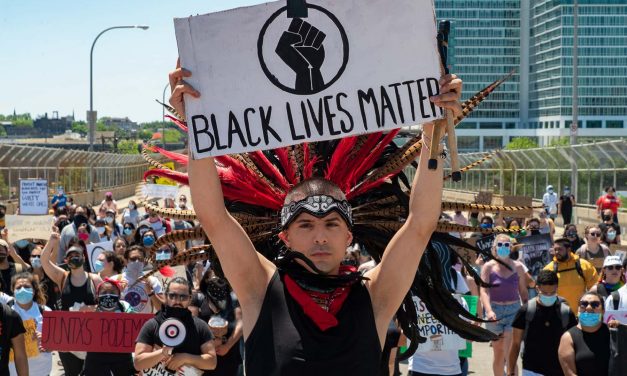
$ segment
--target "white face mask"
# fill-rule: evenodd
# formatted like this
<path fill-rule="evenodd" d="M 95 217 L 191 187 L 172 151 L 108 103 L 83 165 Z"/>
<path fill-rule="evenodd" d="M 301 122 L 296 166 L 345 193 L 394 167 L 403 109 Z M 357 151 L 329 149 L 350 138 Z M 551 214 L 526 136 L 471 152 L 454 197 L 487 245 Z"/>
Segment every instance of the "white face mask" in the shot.
<path fill-rule="evenodd" d="M 103 227 L 96 227 L 96 229 L 99 235 L 101 235 L 105 233 L 105 228 Z"/>
<path fill-rule="evenodd" d="M 113 218 L 111 217 L 105 217 L 105 221 L 107 224 L 111 224 L 113 222 Z"/>

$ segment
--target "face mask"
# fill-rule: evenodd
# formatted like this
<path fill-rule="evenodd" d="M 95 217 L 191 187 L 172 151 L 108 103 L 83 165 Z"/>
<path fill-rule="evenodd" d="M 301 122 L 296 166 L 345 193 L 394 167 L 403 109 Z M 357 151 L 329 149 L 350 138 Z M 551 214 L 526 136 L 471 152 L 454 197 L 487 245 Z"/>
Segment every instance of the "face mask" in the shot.
<path fill-rule="evenodd" d="M 132 261 L 134 262 L 129 262 L 126 267 L 128 273 L 135 276 L 140 275 L 144 268 L 144 263 L 140 261 Z"/>
<path fill-rule="evenodd" d="M 505 247 L 503 246 L 501 247 L 497 247 L 497 255 L 502 258 L 510 257 L 509 256 L 511 251 L 509 247 Z"/>
<path fill-rule="evenodd" d="M 173 307 L 165 305 L 163 309 L 165 316 L 168 318 L 186 319 L 191 317 L 191 312 L 189 309 L 180 307 Z"/>
<path fill-rule="evenodd" d="M 610 215 L 602 215 L 602 219 L 605 221 L 608 221 L 612 219 L 612 216 Z"/>
<path fill-rule="evenodd" d="M 87 217 L 81 214 L 77 214 L 79 215 L 75 215 L 73 219 L 73 222 L 77 228 L 81 225 L 84 224 L 86 224 L 88 221 Z"/>
<path fill-rule="evenodd" d="M 85 233 L 80 233 L 82 234 L 78 234 L 80 235 L 78 236 L 80 240 L 87 241 L 89 238 L 89 234 Z"/>
<path fill-rule="evenodd" d="M 557 295 L 549 295 L 539 294 L 538 296 L 541 303 L 545 306 L 550 306 L 554 305 L 557 300 Z"/>
<path fill-rule="evenodd" d="M 132 229 L 128 228 L 125 228 L 123 231 L 124 235 L 126 236 L 130 236 L 132 233 Z"/>
<path fill-rule="evenodd" d="M 117 307 L 118 309 L 119 301 L 119 296 L 114 294 L 103 294 L 98 297 L 98 304 L 99 308 L 105 311 L 114 311 Z"/>
<path fill-rule="evenodd" d="M 616 232 L 613 231 L 611 232 L 608 231 L 606 234 L 607 239 L 611 241 L 613 241 L 616 237 Z"/>
<path fill-rule="evenodd" d="M 31 258 L 31 266 L 34 268 L 41 268 L 41 262 L 40 258 Z"/>
<path fill-rule="evenodd" d="M 514 225 L 515 226 L 510 226 L 510 229 L 514 231 L 516 231 L 520 230 L 520 226 Z"/>
<path fill-rule="evenodd" d="M 570 233 L 566 233 L 565 236 L 570 238 L 574 238 L 577 237 L 577 233 L 575 232 L 568 232 Z"/>
<path fill-rule="evenodd" d="M 581 312 L 579 315 L 579 322 L 582 326 L 589 327 L 593 327 L 597 325 L 601 322 L 601 315 L 600 313 L 588 312 Z"/>
<path fill-rule="evenodd" d="M 101 235 L 105 233 L 105 228 L 103 227 L 96 227 L 96 229 L 99 235 Z"/>
<path fill-rule="evenodd" d="M 492 228 L 492 224 L 488 223 L 481 223 L 480 226 L 481 228 L 486 229 Z"/>
<path fill-rule="evenodd" d="M 25 239 L 23 239 L 15 242 L 14 245 L 18 248 L 25 248 L 29 245 L 29 241 Z"/>
<path fill-rule="evenodd" d="M 29 288 L 23 287 L 15 291 L 14 295 L 17 302 L 24 305 L 29 303 L 32 302 L 34 293 L 33 292 L 32 288 Z"/>
<path fill-rule="evenodd" d="M 135 205 L 131 204 L 128 205 L 129 210 L 135 210 Z"/>
<path fill-rule="evenodd" d="M 105 221 L 107 224 L 111 224 L 113 222 L 113 218 L 111 217 L 105 217 Z"/>
<path fill-rule="evenodd" d="M 99 260 L 96 260 L 94 263 L 94 265 L 93 272 L 98 273 L 104 269 L 104 262 Z"/>
<path fill-rule="evenodd" d="M 68 262 L 68 264 L 70 267 L 75 269 L 78 268 L 82 267 L 84 265 L 84 261 L 82 257 L 78 256 L 73 256 L 75 257 L 70 258 Z"/>
<path fill-rule="evenodd" d="M 171 253 L 169 252 L 160 252 L 156 253 L 156 261 L 162 261 L 169 260 L 171 257 Z"/>
<path fill-rule="evenodd" d="M 155 244 L 155 238 L 152 236 L 145 236 L 142 241 L 144 246 L 149 247 Z"/>

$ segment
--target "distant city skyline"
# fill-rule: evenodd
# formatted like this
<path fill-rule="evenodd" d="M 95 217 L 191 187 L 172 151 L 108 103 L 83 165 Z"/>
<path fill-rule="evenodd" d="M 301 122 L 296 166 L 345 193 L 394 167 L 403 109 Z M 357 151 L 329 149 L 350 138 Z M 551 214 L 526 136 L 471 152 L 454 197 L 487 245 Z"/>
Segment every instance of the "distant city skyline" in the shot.
<path fill-rule="evenodd" d="M 89 56 L 93 39 L 105 28 L 121 25 L 148 25 L 149 30 L 131 29 L 111 30 L 100 37 L 94 49 L 94 108 L 100 117 L 127 117 L 139 123 L 161 120 L 161 107 L 154 99 L 161 100 L 163 91 L 168 82 L 167 73 L 173 69 L 178 55 L 173 24 L 174 18 L 262 3 L 258 0 L 180 0 L 176 1 L 148 0 L 92 2 L 87 7 L 84 2 L 67 0 L 53 1 L 30 0 L 26 1 L 2 1 L 0 16 L 0 64 L 2 71 L 3 89 L 0 93 L 0 114 L 29 113 L 34 118 L 57 111 L 60 117 L 74 114 L 77 120 L 86 120 L 86 112 L 89 108 Z"/>

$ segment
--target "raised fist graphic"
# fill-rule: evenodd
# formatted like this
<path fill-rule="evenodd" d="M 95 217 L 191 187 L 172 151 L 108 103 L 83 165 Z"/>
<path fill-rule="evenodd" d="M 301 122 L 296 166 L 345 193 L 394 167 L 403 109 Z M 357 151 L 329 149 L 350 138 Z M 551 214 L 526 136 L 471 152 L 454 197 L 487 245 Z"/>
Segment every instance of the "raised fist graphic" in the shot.
<path fill-rule="evenodd" d="M 300 94 L 305 94 L 319 91 L 325 85 L 320 70 L 325 58 L 325 52 L 323 44 L 326 34 L 319 30 L 315 27 L 299 18 L 294 18 L 289 26 L 287 31 L 283 32 L 275 51 L 282 60 L 288 66 L 296 73 L 295 90 Z"/>

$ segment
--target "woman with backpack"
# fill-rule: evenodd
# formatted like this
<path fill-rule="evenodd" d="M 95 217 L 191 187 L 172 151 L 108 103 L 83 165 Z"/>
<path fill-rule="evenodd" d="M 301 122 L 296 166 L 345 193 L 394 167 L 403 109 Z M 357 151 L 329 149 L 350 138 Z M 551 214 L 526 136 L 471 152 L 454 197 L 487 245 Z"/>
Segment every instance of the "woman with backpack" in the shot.
<path fill-rule="evenodd" d="M 625 277 L 623 273 L 624 271 L 622 262 L 619 256 L 612 256 L 610 255 L 605 258 L 601 272 L 601 276 L 598 283 L 591 288 L 589 291 L 597 293 L 605 299 L 613 292 L 625 285 Z"/>
<path fill-rule="evenodd" d="M 19 315 L 23 322 L 26 329 L 25 338 L 26 344 L 36 342 L 39 351 L 39 355 L 28 358 L 29 374 L 46 376 L 50 374 L 52 365 L 52 354 L 41 348 L 41 340 L 43 320 L 43 311 L 51 311 L 45 304 L 46 298 L 40 287 L 38 280 L 30 272 L 22 272 L 13 276 L 11 283 L 11 289 L 15 298 L 7 304 Z M 15 362 L 10 362 L 9 367 L 12 375 L 16 374 L 15 366 Z M 33 328 L 28 323 L 30 320 L 33 324 L 35 331 L 29 331 Z M 29 347 L 27 344 L 27 352 Z"/>

